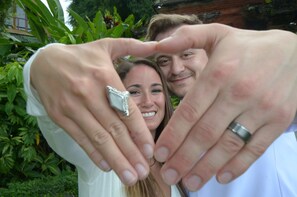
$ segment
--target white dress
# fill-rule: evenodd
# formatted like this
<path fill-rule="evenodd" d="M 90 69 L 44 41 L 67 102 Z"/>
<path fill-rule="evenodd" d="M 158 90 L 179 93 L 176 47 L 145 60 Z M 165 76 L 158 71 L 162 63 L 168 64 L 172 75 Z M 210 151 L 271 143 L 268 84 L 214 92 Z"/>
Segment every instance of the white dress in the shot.
<path fill-rule="evenodd" d="M 58 126 L 49 118 L 34 89 L 30 85 L 30 69 L 32 62 L 39 51 L 34 54 L 26 64 L 23 71 L 24 77 L 24 85 L 25 91 L 28 97 L 27 102 L 27 111 L 29 114 L 37 117 L 39 127 L 49 146 L 58 154 L 66 160 L 76 166 L 78 173 L 78 177 L 79 197 L 125 197 L 124 186 L 121 182 L 116 173 L 112 171 L 107 173 L 100 170 L 89 158 L 83 150 L 65 131 Z M 171 186 L 171 197 L 180 197 L 180 194 L 176 186 Z"/>

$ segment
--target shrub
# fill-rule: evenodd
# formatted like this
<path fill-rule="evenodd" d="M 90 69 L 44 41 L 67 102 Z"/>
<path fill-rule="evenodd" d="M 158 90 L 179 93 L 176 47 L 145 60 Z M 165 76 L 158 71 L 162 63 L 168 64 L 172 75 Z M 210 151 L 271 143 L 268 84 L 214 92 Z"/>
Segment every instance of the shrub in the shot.
<path fill-rule="evenodd" d="M 78 196 L 77 183 L 77 175 L 76 171 L 71 173 L 68 173 L 57 176 L 50 176 L 42 178 L 30 180 L 25 182 L 14 182 L 8 184 L 8 188 L 0 189 L 0 196 L 3 197 L 53 197 L 51 196 L 58 197 L 60 196 L 63 197 Z"/>

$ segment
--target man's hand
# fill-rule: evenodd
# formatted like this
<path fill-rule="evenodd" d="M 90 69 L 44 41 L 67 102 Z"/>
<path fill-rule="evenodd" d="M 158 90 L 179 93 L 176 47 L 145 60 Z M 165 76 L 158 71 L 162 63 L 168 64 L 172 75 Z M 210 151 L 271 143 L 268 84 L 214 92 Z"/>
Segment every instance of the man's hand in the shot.
<path fill-rule="evenodd" d="M 182 26 L 170 37 L 165 39 L 158 44 L 157 48 L 158 52 L 173 53 L 190 48 L 202 48 L 207 51 L 209 58 L 208 64 L 193 87 L 186 95 L 172 117 L 169 123 L 162 133 L 156 145 L 155 156 L 158 161 L 165 162 L 161 172 L 166 183 L 175 184 L 182 178 L 184 183 L 189 190 L 195 191 L 202 187 L 215 173 L 219 182 L 228 183 L 246 171 L 265 151 L 274 140 L 286 130 L 296 114 L 297 102 L 297 38 L 295 34 L 284 31 L 254 31 L 242 30 L 218 24 L 210 24 L 208 25 L 200 25 Z M 252 135 L 251 139 L 245 144 L 243 140 L 226 128 L 234 120 L 245 127 Z"/>

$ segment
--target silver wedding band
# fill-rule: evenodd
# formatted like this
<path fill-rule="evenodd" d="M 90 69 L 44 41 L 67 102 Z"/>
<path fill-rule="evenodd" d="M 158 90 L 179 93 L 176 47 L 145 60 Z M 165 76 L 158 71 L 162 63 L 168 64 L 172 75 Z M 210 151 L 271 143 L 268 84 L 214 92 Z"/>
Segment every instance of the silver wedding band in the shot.
<path fill-rule="evenodd" d="M 234 121 L 233 122 L 232 121 L 228 127 L 228 129 L 238 136 L 240 139 L 244 141 L 244 143 L 247 143 L 251 137 L 251 134 L 248 129 L 239 123 Z"/>
<path fill-rule="evenodd" d="M 112 108 L 113 108 L 120 112 L 125 116 L 129 116 L 129 108 L 128 104 L 129 92 L 127 91 L 123 91 L 123 92 L 116 89 L 110 86 L 108 86 L 106 87 L 107 91 L 107 94 L 109 102 Z"/>

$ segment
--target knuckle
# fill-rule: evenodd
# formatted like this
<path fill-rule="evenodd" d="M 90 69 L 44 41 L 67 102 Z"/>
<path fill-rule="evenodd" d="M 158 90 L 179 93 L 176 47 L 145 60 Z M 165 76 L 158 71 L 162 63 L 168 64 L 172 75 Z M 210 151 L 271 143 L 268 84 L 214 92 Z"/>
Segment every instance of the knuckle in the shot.
<path fill-rule="evenodd" d="M 86 97 L 87 97 L 88 94 L 89 80 L 84 78 L 77 78 L 70 81 L 70 87 L 74 94 L 75 95 L 76 95 L 83 98 Z"/>
<path fill-rule="evenodd" d="M 170 126 L 172 125 L 167 125 L 166 129 L 166 133 L 167 137 L 165 143 L 168 143 L 166 144 L 173 146 L 171 145 L 179 144 L 176 142 L 179 142 L 184 139 L 184 138 L 186 134 L 186 132 L 177 132 L 174 127 Z"/>
<path fill-rule="evenodd" d="M 291 105 L 282 105 L 278 107 L 275 114 L 276 114 L 274 120 L 276 122 L 286 125 L 286 126 L 292 122 L 294 118 L 295 114 L 296 113 L 294 109 L 289 106 Z"/>
<path fill-rule="evenodd" d="M 214 126 L 205 122 L 200 122 L 198 125 L 197 131 L 193 136 L 195 140 L 201 142 L 214 143 L 216 140 L 218 136 L 217 137 L 217 132 L 214 131 L 216 131 Z"/>
<path fill-rule="evenodd" d="M 233 133 L 229 132 L 230 134 L 225 138 L 221 141 L 221 147 L 223 150 L 225 152 L 231 155 L 235 155 L 244 145 L 244 142 L 235 135 Z"/>
<path fill-rule="evenodd" d="M 216 173 L 218 170 L 217 166 L 215 161 L 211 160 L 209 158 L 207 159 L 203 162 L 202 161 L 201 168 L 202 170 L 203 168 L 203 172 L 201 173 L 203 173 L 205 177 L 209 177 Z"/>
<path fill-rule="evenodd" d="M 279 102 L 279 99 L 271 98 L 269 99 L 263 99 L 260 104 L 260 109 L 264 111 L 269 113 L 271 118 L 271 122 L 286 126 L 292 122 L 294 118 L 295 114 L 294 108 L 291 107 L 291 105 L 285 104 Z"/>
<path fill-rule="evenodd" d="M 221 66 L 218 67 L 213 70 L 212 71 L 210 75 L 210 80 L 211 78 L 213 82 L 218 82 L 215 84 L 219 83 L 218 84 L 222 83 L 222 81 L 226 81 L 229 77 L 233 70 L 234 64 L 230 63 L 222 63 Z"/>
<path fill-rule="evenodd" d="M 264 141 L 263 139 L 261 142 L 257 142 L 249 144 L 248 143 L 245 147 L 247 151 L 247 152 L 252 160 L 256 160 L 258 158 L 265 152 L 268 145 Z"/>
<path fill-rule="evenodd" d="M 260 102 L 259 107 L 260 105 L 260 109 L 267 111 L 270 111 L 276 107 L 276 99 L 273 97 L 265 97 L 261 99 Z"/>
<path fill-rule="evenodd" d="M 234 84 L 233 85 L 231 88 L 231 95 L 232 99 L 239 101 L 245 100 L 251 98 L 253 94 L 254 96 L 254 91 L 256 87 L 257 84 L 251 79 L 240 79 L 242 80 Z"/>
<path fill-rule="evenodd" d="M 108 68 L 108 67 L 103 66 L 101 67 L 99 68 L 101 69 L 95 68 L 91 70 L 92 75 L 96 80 L 97 81 L 102 82 L 100 83 L 105 82 L 111 81 L 110 80 L 110 74 L 111 70 L 109 69 Z"/>
<path fill-rule="evenodd" d="M 97 131 L 94 135 L 92 139 L 91 139 L 92 141 L 95 146 L 100 146 L 105 144 L 111 140 L 111 137 L 107 132 Z"/>
<path fill-rule="evenodd" d="M 55 106 L 50 107 L 52 108 L 48 108 L 46 109 L 49 116 L 53 121 L 57 123 L 61 122 L 63 115 L 62 113 L 61 115 L 60 108 L 59 108 Z"/>
<path fill-rule="evenodd" d="M 177 160 L 180 166 L 183 166 L 183 170 L 185 170 L 190 169 L 193 165 L 195 161 L 193 159 L 190 154 L 186 154 L 182 153 L 184 154 L 178 154 L 177 156 Z"/>
<path fill-rule="evenodd" d="M 121 138 L 126 132 L 127 134 L 127 130 L 125 126 L 122 122 L 114 122 L 110 124 L 108 128 L 109 134 L 110 132 L 114 139 L 115 138 Z"/>
<path fill-rule="evenodd" d="M 89 143 L 89 142 L 88 138 L 84 136 L 79 136 L 81 137 L 77 138 L 77 142 L 81 147 L 85 147 L 85 145 Z M 87 152 L 89 151 L 87 150 L 86 150 Z"/>
<path fill-rule="evenodd" d="M 72 100 L 70 100 L 65 97 L 61 97 L 59 100 L 59 105 L 61 109 L 67 113 L 71 113 L 73 108 L 74 108 L 73 103 L 70 101 Z"/>
<path fill-rule="evenodd" d="M 195 123 L 198 119 L 199 115 L 197 110 L 196 109 L 192 104 L 188 103 L 188 101 L 186 101 L 182 103 L 182 108 L 180 108 L 179 112 L 181 116 L 181 118 L 185 120 L 189 123 L 191 124 Z"/>
<path fill-rule="evenodd" d="M 232 168 L 236 176 L 237 176 L 244 172 L 248 169 L 249 165 L 249 162 L 242 157 L 237 157 L 233 160 L 232 167 Z"/>

